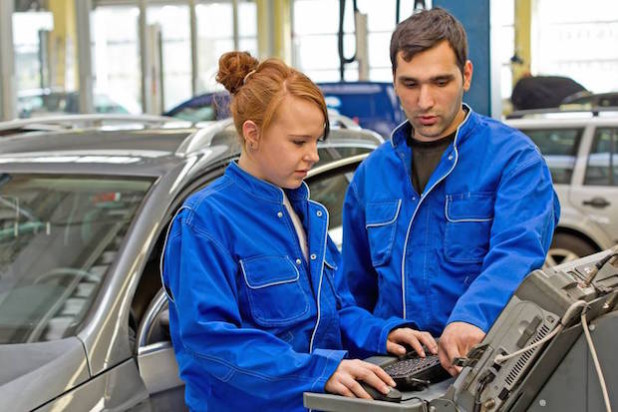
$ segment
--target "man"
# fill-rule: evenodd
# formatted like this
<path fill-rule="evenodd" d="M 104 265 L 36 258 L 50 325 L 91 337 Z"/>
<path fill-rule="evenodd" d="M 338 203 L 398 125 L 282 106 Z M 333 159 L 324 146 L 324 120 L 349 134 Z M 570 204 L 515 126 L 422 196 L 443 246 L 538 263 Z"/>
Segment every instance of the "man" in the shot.
<path fill-rule="evenodd" d="M 358 169 L 348 190 L 344 207 L 343 274 L 358 304 L 383 317 L 399 316 L 413 322 L 417 328 L 440 336 L 439 354 L 442 365 L 454 376 L 461 370 L 452 364 L 453 358 L 465 356 L 470 348 L 481 341 L 526 274 L 542 266 L 559 216 L 559 204 L 553 189 L 549 170 L 534 144 L 523 134 L 495 120 L 476 114 L 462 100 L 471 83 L 473 67 L 467 56 L 466 34 L 461 24 L 445 10 L 437 8 L 418 13 L 399 24 L 392 36 L 390 50 L 395 88 L 408 120 L 394 130 L 391 139 L 371 154 Z"/>

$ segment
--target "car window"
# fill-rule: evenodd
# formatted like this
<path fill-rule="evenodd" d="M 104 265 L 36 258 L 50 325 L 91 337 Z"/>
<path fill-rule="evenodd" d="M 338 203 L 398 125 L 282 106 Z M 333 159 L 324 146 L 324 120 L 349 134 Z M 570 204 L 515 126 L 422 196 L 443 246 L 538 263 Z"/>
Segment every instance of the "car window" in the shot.
<path fill-rule="evenodd" d="M 0 179 L 0 344 L 55 340 L 74 335 L 95 298 L 109 267 L 113 262 L 135 213 L 152 183 L 150 179 L 119 177 L 112 178 L 64 175 L 18 174 L 1 174 Z"/>
<path fill-rule="evenodd" d="M 537 146 L 544 156 L 551 171 L 552 179 L 555 184 L 569 184 L 572 176 L 580 140 L 583 130 L 578 128 L 562 128 L 558 129 L 522 129 L 521 131 L 528 135 Z"/>
<path fill-rule="evenodd" d="M 311 199 L 324 205 L 329 213 L 329 233 L 336 245 L 340 248 L 342 240 L 342 214 L 345 195 L 355 169 L 358 164 L 354 163 L 353 165 L 346 166 L 338 169 L 317 175 L 307 182 L 310 189 Z"/>
<path fill-rule="evenodd" d="M 585 185 L 614 186 L 618 185 L 618 128 L 600 128 L 596 130 L 594 141 L 589 156 L 584 183 Z"/>

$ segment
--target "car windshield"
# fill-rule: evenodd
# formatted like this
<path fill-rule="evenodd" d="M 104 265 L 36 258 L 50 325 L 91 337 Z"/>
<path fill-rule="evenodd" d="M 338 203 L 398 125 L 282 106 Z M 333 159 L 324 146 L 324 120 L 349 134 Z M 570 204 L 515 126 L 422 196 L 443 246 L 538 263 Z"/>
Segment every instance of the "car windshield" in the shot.
<path fill-rule="evenodd" d="M 152 182 L 141 178 L 27 174 L 0 174 L 0 344 L 45 341 L 73 336 L 93 302 L 109 266 L 113 261 L 130 223 Z"/>

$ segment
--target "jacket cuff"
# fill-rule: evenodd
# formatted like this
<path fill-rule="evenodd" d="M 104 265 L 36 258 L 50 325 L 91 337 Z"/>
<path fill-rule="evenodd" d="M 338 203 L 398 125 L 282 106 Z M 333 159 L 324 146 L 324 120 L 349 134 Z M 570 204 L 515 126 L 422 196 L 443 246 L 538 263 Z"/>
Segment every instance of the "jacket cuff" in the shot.
<path fill-rule="evenodd" d="M 445 326 L 445 328 L 448 324 L 456 322 L 461 322 L 470 324 L 479 328 L 484 332 L 487 333 L 491 326 L 486 320 L 476 317 L 469 313 L 457 313 L 453 312 L 449 318 Z"/>
<path fill-rule="evenodd" d="M 315 349 L 312 353 L 312 355 L 317 356 L 321 358 L 319 362 L 324 364 L 321 375 L 313 383 L 311 387 L 311 391 L 314 392 L 324 393 L 325 391 L 324 386 L 333 374 L 341 362 L 341 360 L 347 356 L 347 351 L 342 350 Z"/>
<path fill-rule="evenodd" d="M 380 334 L 379 342 L 378 353 L 383 354 L 387 354 L 387 344 L 388 334 L 395 329 L 406 327 L 417 329 L 417 325 L 412 321 L 397 317 L 392 317 L 387 319 L 385 324 Z"/>

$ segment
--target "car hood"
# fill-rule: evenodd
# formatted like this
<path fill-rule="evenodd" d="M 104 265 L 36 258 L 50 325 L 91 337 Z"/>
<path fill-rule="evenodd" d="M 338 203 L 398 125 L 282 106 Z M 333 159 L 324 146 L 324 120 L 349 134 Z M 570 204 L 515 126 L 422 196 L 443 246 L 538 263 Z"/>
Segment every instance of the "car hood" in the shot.
<path fill-rule="evenodd" d="M 11 405 L 11 410 L 31 410 L 40 406 L 76 386 L 86 381 L 89 377 L 88 367 L 84 348 L 80 340 L 74 337 L 56 341 L 20 344 L 0 345 L 0 397 L 3 405 Z"/>

